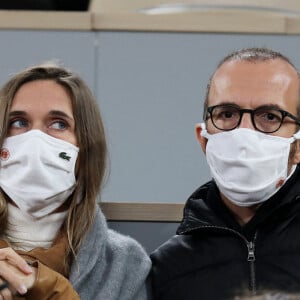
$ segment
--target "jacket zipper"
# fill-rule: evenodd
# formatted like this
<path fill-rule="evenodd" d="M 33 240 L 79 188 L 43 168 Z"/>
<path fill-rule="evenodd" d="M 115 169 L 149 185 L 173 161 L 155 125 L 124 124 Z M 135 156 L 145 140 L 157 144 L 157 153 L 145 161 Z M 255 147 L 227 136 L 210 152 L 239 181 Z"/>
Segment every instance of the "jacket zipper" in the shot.
<path fill-rule="evenodd" d="M 250 276 L 249 285 L 249 289 L 252 293 L 254 296 L 256 293 L 257 288 L 256 285 L 256 279 L 255 260 L 255 243 L 257 236 L 257 231 L 254 236 L 253 241 L 248 242 L 247 246 L 248 248 L 248 261 L 250 265 Z"/>
<path fill-rule="evenodd" d="M 196 227 L 192 229 L 184 231 L 181 233 L 184 234 L 198 229 L 207 228 L 219 229 L 223 230 L 228 231 L 240 237 L 246 244 L 248 251 L 248 255 L 247 260 L 249 263 L 250 270 L 249 289 L 253 296 L 254 294 L 255 296 L 257 287 L 256 286 L 256 281 L 255 260 L 255 243 L 257 236 L 257 231 L 256 231 L 253 239 L 254 240 L 249 242 L 243 235 L 236 231 L 232 229 L 225 227 L 216 226 L 210 225 L 205 225 L 197 227 Z"/>

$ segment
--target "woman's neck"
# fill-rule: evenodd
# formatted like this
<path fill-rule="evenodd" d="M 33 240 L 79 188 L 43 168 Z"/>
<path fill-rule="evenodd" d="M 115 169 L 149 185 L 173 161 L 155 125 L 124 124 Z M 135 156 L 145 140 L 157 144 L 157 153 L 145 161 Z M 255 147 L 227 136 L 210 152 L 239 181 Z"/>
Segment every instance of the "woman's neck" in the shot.
<path fill-rule="evenodd" d="M 22 250 L 29 251 L 33 249 L 38 247 L 47 248 L 51 247 L 53 241 L 66 218 L 67 214 L 67 211 L 50 214 L 42 218 L 37 219 L 27 214 L 22 212 L 19 208 L 9 203 L 8 204 L 8 225 L 6 229 L 2 238 L 8 241 L 14 249 L 18 250 Z"/>

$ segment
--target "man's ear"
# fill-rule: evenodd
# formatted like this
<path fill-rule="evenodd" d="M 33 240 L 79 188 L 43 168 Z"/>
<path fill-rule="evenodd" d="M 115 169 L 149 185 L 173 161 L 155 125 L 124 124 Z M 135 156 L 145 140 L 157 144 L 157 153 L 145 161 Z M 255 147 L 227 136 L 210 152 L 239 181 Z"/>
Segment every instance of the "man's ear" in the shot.
<path fill-rule="evenodd" d="M 299 164 L 300 162 L 300 140 L 297 140 L 295 146 L 295 150 L 292 161 L 293 164 Z"/>
<path fill-rule="evenodd" d="M 202 128 L 200 123 L 198 123 L 197 125 L 196 123 L 195 129 L 196 137 L 201 147 L 203 152 L 204 152 L 205 155 L 206 152 L 206 148 L 207 140 L 206 138 L 201 136 Z"/>

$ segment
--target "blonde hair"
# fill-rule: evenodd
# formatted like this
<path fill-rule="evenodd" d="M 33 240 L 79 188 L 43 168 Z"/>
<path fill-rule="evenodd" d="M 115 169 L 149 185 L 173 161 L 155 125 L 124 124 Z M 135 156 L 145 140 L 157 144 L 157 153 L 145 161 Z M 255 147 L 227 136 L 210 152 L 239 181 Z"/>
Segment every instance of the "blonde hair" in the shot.
<path fill-rule="evenodd" d="M 90 229 L 94 219 L 97 202 L 96 200 L 101 190 L 106 172 L 107 147 L 104 129 L 98 105 L 90 90 L 83 80 L 76 74 L 54 63 L 46 63 L 25 69 L 14 76 L 4 85 L 0 91 L 0 144 L 2 145 L 7 134 L 9 118 L 8 117 L 12 102 L 16 93 L 23 84 L 37 80 L 52 80 L 65 88 L 68 92 L 72 101 L 72 105 L 75 124 L 75 132 L 78 144 L 79 150 L 77 165 L 77 184 L 70 204 L 68 216 L 63 228 L 67 236 L 68 244 L 66 258 L 74 257 L 86 233 Z M 0 200 L 0 229 L 3 233 L 7 223 L 7 204 L 2 192 Z M 81 201 L 77 204 L 78 197 Z"/>

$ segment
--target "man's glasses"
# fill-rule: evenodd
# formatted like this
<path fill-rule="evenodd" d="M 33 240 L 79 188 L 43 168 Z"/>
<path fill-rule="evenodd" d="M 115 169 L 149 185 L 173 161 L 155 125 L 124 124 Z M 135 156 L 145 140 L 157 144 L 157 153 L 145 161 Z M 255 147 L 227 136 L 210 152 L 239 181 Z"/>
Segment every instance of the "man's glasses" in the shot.
<path fill-rule="evenodd" d="M 286 111 L 272 107 L 268 106 L 264 106 L 253 109 L 242 109 L 236 106 L 228 104 L 221 105 L 211 106 L 207 108 L 207 112 L 206 119 L 211 118 L 213 124 L 217 129 L 225 131 L 229 131 L 237 128 L 240 124 L 244 113 L 250 113 L 252 122 L 254 128 L 259 131 L 265 133 L 272 133 L 277 131 L 281 126 L 285 117 L 289 117 L 298 125 L 300 125 L 300 120 L 295 116 Z"/>

